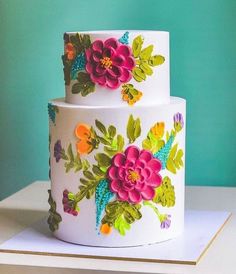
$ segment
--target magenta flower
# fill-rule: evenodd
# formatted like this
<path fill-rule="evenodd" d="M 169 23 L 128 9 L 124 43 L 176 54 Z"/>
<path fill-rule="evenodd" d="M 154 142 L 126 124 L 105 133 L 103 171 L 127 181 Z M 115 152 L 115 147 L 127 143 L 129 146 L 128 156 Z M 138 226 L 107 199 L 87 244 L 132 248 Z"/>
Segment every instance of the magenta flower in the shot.
<path fill-rule="evenodd" d="M 91 80 L 95 83 L 97 83 L 102 86 L 105 86 L 111 89 L 115 89 L 119 87 L 122 83 L 126 83 L 130 80 L 132 76 L 131 72 L 135 65 L 135 61 L 132 55 L 130 47 L 126 45 L 122 44 L 114 38 L 109 38 L 104 42 L 100 40 L 94 41 L 89 49 L 87 49 L 85 53 L 86 57 L 86 70 L 90 75 Z"/>
<path fill-rule="evenodd" d="M 162 182 L 162 178 L 159 172 L 161 169 L 161 162 L 153 157 L 152 153 L 147 150 L 142 150 L 140 151 L 138 147 L 132 145 L 127 148 L 124 153 L 117 153 L 112 159 L 112 164 L 108 170 L 108 176 L 110 183 L 110 190 L 118 195 L 118 199 L 136 204 L 144 200 L 150 200 L 154 198 L 155 192 L 155 188 L 159 186 Z"/>

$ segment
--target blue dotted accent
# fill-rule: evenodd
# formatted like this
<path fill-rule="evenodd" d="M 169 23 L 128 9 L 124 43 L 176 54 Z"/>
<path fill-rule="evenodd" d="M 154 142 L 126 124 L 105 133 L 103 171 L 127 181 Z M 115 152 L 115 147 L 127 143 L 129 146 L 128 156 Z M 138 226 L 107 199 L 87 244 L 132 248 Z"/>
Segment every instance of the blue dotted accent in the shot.
<path fill-rule="evenodd" d="M 50 103 L 48 103 L 48 113 L 49 117 L 55 126 L 55 124 L 56 113 L 55 106 Z"/>
<path fill-rule="evenodd" d="M 161 161 L 162 165 L 162 169 L 165 169 L 166 168 L 166 164 L 171 148 L 174 141 L 174 135 L 171 135 L 168 140 L 164 147 L 159 150 L 159 151 L 154 154 L 154 157 Z"/>
<path fill-rule="evenodd" d="M 76 57 L 71 69 L 71 79 L 75 80 L 77 77 L 77 75 L 78 71 L 86 69 L 85 68 L 85 55 L 83 52 L 81 53 Z"/>
<path fill-rule="evenodd" d="M 97 229 L 101 221 L 101 217 L 102 213 L 110 199 L 114 196 L 114 193 L 111 192 L 108 185 L 108 181 L 106 179 L 102 179 L 99 183 L 96 188 L 95 194 L 96 212 L 96 227 Z"/>
<path fill-rule="evenodd" d="M 128 45 L 129 43 L 129 32 L 128 31 L 124 33 L 124 34 L 118 41 L 123 44 Z"/>

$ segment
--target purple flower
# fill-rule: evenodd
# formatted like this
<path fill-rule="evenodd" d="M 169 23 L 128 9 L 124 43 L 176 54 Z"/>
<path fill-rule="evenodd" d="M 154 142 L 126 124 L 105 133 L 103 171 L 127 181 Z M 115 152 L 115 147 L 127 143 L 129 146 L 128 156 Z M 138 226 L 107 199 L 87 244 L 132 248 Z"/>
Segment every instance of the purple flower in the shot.
<path fill-rule="evenodd" d="M 171 215 L 164 214 L 163 216 L 162 214 L 161 221 L 161 226 L 160 224 L 161 229 L 167 229 L 169 228 L 171 224 L 171 219 L 170 221 Z"/>
<path fill-rule="evenodd" d="M 178 112 L 178 114 L 177 112 L 174 116 L 174 127 L 177 132 L 181 131 L 182 127 L 183 129 L 184 123 L 184 122 L 182 114 Z"/>
<path fill-rule="evenodd" d="M 70 193 L 67 189 L 63 191 L 63 200 L 62 200 L 64 211 L 65 212 L 74 216 L 77 216 L 79 212 L 79 208 L 77 206 L 77 200 L 76 202 L 75 196 L 71 191 Z"/>
<path fill-rule="evenodd" d="M 54 148 L 54 156 L 56 160 L 56 162 L 59 162 L 62 157 L 62 152 L 63 150 L 61 145 L 61 141 L 59 140 L 55 143 Z"/>

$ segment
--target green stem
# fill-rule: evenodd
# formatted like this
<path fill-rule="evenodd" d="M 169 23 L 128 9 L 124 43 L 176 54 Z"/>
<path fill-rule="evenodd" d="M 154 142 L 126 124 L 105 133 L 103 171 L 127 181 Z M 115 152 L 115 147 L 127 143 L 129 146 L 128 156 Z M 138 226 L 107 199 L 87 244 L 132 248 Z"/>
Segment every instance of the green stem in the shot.
<path fill-rule="evenodd" d="M 157 216 L 158 216 L 159 220 L 161 219 L 161 215 L 158 209 L 149 201 L 143 201 L 143 204 L 146 206 L 148 206 L 153 209 Z"/>

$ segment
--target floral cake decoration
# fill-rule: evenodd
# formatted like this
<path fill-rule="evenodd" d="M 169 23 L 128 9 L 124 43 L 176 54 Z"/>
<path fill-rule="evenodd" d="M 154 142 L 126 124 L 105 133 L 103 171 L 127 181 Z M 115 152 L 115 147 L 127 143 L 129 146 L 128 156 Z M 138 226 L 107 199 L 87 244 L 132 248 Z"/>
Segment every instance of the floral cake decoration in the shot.
<path fill-rule="evenodd" d="M 123 36 L 119 39 L 113 38 L 109 38 L 104 41 L 98 39 L 92 42 L 91 43 L 90 35 L 77 33 L 73 35 L 64 34 L 65 47 L 63 56 L 62 57 L 64 68 L 64 73 L 65 85 L 69 85 L 72 84 L 71 92 L 74 94 L 79 94 L 84 97 L 96 91 L 96 84 L 106 88 L 111 92 L 115 89 L 120 89 L 122 99 L 130 105 L 134 104 L 141 98 L 143 93 L 137 88 L 133 84 L 129 83 L 132 78 L 138 83 L 146 80 L 147 77 L 153 75 L 153 67 L 158 66 L 164 63 L 165 59 L 162 55 L 153 55 L 154 46 L 152 45 L 143 48 L 144 38 L 140 35 L 134 38 L 131 47 L 129 44 L 129 32 L 125 32 Z"/>
<path fill-rule="evenodd" d="M 170 174 L 176 174 L 183 165 L 183 151 L 175 141 L 177 134 L 184 128 L 184 121 L 181 113 L 176 113 L 173 117 L 173 128 L 169 131 L 165 130 L 165 122 L 157 122 L 151 127 L 142 143 L 142 148 L 140 148 L 133 143 L 140 137 L 142 129 L 140 119 L 130 115 L 126 127 L 126 136 L 122 136 L 113 125 L 105 126 L 101 121 L 95 120 L 94 126 L 80 123 L 75 126 L 74 134 L 76 139 L 74 146 L 70 143 L 66 150 L 59 139 L 54 143 L 54 156 L 56 163 L 63 161 L 66 173 L 71 172 L 83 172 L 78 176 L 80 179 L 80 184 L 76 193 L 71 192 L 69 186 L 62 192 L 62 203 L 64 211 L 73 218 L 79 218 L 80 209 L 79 204 L 85 199 L 90 199 L 94 198 L 96 206 L 96 229 L 99 229 L 99 233 L 107 235 L 112 233 L 113 229 L 117 230 L 121 235 L 125 235 L 127 231 L 131 229 L 131 225 L 142 218 L 141 208 L 145 206 L 150 208 L 158 218 L 161 229 L 168 229 L 171 225 L 171 214 L 167 213 L 162 213 L 161 209 L 165 207 L 169 208 L 175 206 L 175 189 L 170 175 L 163 177 L 161 174 L 162 170 L 168 170 Z M 56 207 L 50 199 L 51 209 L 50 221 L 57 221 L 57 224 L 50 224 L 50 227 L 54 229 L 58 228 L 58 222 L 61 220 L 55 211 Z M 99 148 L 101 152 L 95 153 L 94 159 L 96 163 L 92 165 L 87 161 L 86 156 Z"/>

